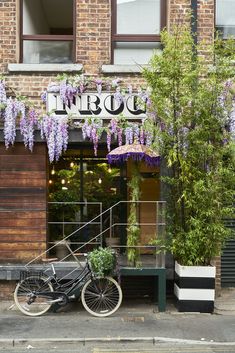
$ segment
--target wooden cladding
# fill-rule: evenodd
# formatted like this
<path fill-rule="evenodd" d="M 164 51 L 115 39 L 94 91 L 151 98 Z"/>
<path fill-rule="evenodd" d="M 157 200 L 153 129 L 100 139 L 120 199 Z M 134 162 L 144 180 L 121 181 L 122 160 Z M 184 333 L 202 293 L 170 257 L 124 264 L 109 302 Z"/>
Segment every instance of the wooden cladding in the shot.
<path fill-rule="evenodd" d="M 38 255 L 46 249 L 47 211 L 47 156 L 46 147 L 43 143 L 35 145 L 33 153 L 29 152 L 22 144 L 19 143 L 12 147 L 6 150 L 4 145 L 0 143 L 0 262 L 23 262 L 28 261 Z"/>

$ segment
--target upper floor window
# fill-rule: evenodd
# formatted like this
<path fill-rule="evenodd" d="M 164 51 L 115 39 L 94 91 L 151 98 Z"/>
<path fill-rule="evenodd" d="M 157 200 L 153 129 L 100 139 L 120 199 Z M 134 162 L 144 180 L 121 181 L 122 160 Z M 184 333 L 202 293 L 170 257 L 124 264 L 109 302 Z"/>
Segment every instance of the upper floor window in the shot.
<path fill-rule="evenodd" d="M 166 25 L 166 0 L 112 0 L 112 62 L 115 64 L 144 64 L 148 63 L 154 49 L 161 49 L 160 32 Z"/>
<path fill-rule="evenodd" d="M 223 38 L 227 38 L 230 36 L 235 36 L 235 0 L 216 0 L 216 29 L 220 31 L 222 34 Z"/>
<path fill-rule="evenodd" d="M 45 63 L 72 63 L 74 55 L 74 30 L 73 26 L 74 20 L 73 0 L 21 0 L 21 40 L 20 61 L 24 63 L 36 64 Z"/>

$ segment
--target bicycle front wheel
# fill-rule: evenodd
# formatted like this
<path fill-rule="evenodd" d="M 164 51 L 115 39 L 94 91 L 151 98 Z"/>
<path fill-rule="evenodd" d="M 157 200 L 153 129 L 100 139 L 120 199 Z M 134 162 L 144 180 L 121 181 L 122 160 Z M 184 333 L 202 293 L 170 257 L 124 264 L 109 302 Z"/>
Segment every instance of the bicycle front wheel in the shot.
<path fill-rule="evenodd" d="M 122 292 L 121 288 L 117 282 L 113 278 L 109 277 L 104 277 L 106 278 L 92 279 L 85 283 L 82 289 L 81 296 L 82 303 L 84 307 L 91 315 L 99 317 L 104 317 L 108 316 L 112 314 L 120 307 L 122 300 Z"/>
<path fill-rule="evenodd" d="M 23 314 L 30 316 L 39 316 L 47 312 L 50 308 L 52 304 L 51 302 L 51 298 L 46 296 L 46 292 L 47 293 L 53 292 L 53 288 L 50 282 L 49 282 L 43 277 L 30 276 L 18 283 L 14 292 L 14 300 L 16 305 Z"/>

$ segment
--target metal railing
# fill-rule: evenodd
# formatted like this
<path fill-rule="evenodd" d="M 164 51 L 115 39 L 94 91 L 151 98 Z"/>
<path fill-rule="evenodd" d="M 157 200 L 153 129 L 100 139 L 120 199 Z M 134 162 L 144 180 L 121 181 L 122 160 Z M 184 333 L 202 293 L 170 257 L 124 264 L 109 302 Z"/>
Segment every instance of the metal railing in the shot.
<path fill-rule="evenodd" d="M 140 208 L 142 203 L 144 205 L 150 204 L 155 205 L 155 214 L 154 221 L 148 222 L 143 222 L 139 221 L 134 224 L 143 230 L 143 227 L 154 227 L 154 233 L 152 239 L 152 244 L 149 243 L 145 244 L 141 244 L 133 246 L 129 246 L 125 244 L 120 244 L 111 247 L 117 248 L 122 253 L 126 251 L 130 248 L 136 248 L 147 251 L 152 250 L 155 257 L 155 267 L 165 267 L 165 250 L 160 245 L 154 244 L 154 240 L 160 241 L 164 242 L 165 236 L 166 219 L 165 210 L 166 201 L 119 201 L 108 209 L 100 212 L 100 213 L 89 221 L 82 225 L 74 231 L 67 235 L 60 241 L 56 244 L 52 243 L 53 245 L 48 249 L 28 263 L 27 266 L 41 258 L 47 254 L 59 244 L 67 240 L 71 239 L 74 235 L 78 236 L 85 228 L 95 224 L 100 224 L 99 233 L 84 242 L 65 243 L 70 253 L 59 261 L 60 262 L 73 258 L 77 263 L 81 264 L 76 254 L 79 253 L 79 256 L 82 252 L 87 252 L 86 250 L 87 246 L 91 245 L 98 246 L 104 244 L 104 235 L 109 233 L 109 238 L 112 238 L 114 228 L 121 227 L 126 231 L 130 223 L 126 222 L 115 222 L 115 212 L 119 206 L 121 208 L 120 212 L 123 212 L 123 208 L 133 203 L 137 204 L 139 207 L 139 215 L 141 216 Z M 104 229 L 102 227 L 104 223 L 103 220 L 105 216 L 109 218 L 109 226 Z M 75 244 L 79 245 L 78 247 L 71 249 L 71 244 Z M 65 202 L 64 204 L 69 204 Z"/>
<path fill-rule="evenodd" d="M 52 245 L 59 242 L 57 241 L 67 239 L 67 235 L 69 238 L 72 232 L 70 228 L 75 228 L 75 230 L 81 226 L 87 225 L 88 222 L 87 217 L 90 219 L 89 213 L 97 216 L 95 221 L 89 223 L 96 233 L 98 232 L 102 232 L 103 227 L 102 222 L 102 216 L 100 216 L 102 213 L 102 202 L 48 202 L 48 219 L 49 237 L 50 241 L 48 243 Z M 72 241 L 71 244 L 83 244 L 83 242 Z M 54 212 L 57 215 L 53 215 Z M 57 220 L 53 219 L 57 217 Z M 70 215 L 73 214 L 73 217 Z M 70 218 L 70 220 L 67 219 Z"/>

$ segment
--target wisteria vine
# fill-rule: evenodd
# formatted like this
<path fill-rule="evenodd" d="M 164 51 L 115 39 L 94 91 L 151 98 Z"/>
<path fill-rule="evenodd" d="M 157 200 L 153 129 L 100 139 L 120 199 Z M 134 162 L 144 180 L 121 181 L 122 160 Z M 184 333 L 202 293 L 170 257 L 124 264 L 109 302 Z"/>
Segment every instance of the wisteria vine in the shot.
<path fill-rule="evenodd" d="M 0 78 L 0 117 L 3 122 L 5 146 L 8 148 L 15 143 L 17 129 L 21 133 L 25 147 L 33 151 L 35 131 L 40 130 L 42 139 L 46 141 L 48 148 L 49 162 L 58 161 L 62 153 L 66 151 L 69 138 L 69 127 L 82 129 L 83 140 L 87 139 L 93 143 L 94 149 L 94 154 L 97 155 L 98 145 L 102 137 L 106 135 L 107 149 L 110 152 L 112 143 L 118 144 L 118 145 L 138 143 L 149 146 L 158 139 L 156 125 L 159 129 L 164 130 L 164 126 L 161 122 L 151 110 L 151 92 L 146 89 L 138 89 L 139 104 L 147 106 L 147 111 L 146 118 L 139 122 L 133 122 L 129 121 L 123 116 L 119 116 L 114 118 L 110 118 L 109 123 L 105 125 L 102 119 L 87 117 L 81 121 L 77 121 L 67 116 L 57 116 L 54 113 L 40 116 L 37 110 L 29 105 L 26 101 L 17 98 L 7 97 L 4 80 Z M 58 82 L 54 82 L 50 83 L 47 89 L 42 93 L 41 98 L 43 102 L 47 102 L 47 92 L 54 92 L 59 93 L 61 99 L 64 104 L 70 105 L 77 94 L 82 94 L 88 89 L 96 89 L 99 95 L 103 89 L 113 90 L 115 99 L 119 105 L 134 91 L 130 84 L 126 89 L 120 87 L 121 80 L 117 78 L 111 81 L 97 78 L 93 80 L 82 75 L 69 78 L 65 75 L 58 77 Z M 232 111 L 228 116 L 226 128 L 235 133 L 235 103 L 233 100 Z M 227 99 L 227 92 L 231 86 L 231 81 L 225 84 L 225 91 L 219 102 L 222 108 L 225 107 L 224 101 Z"/>

